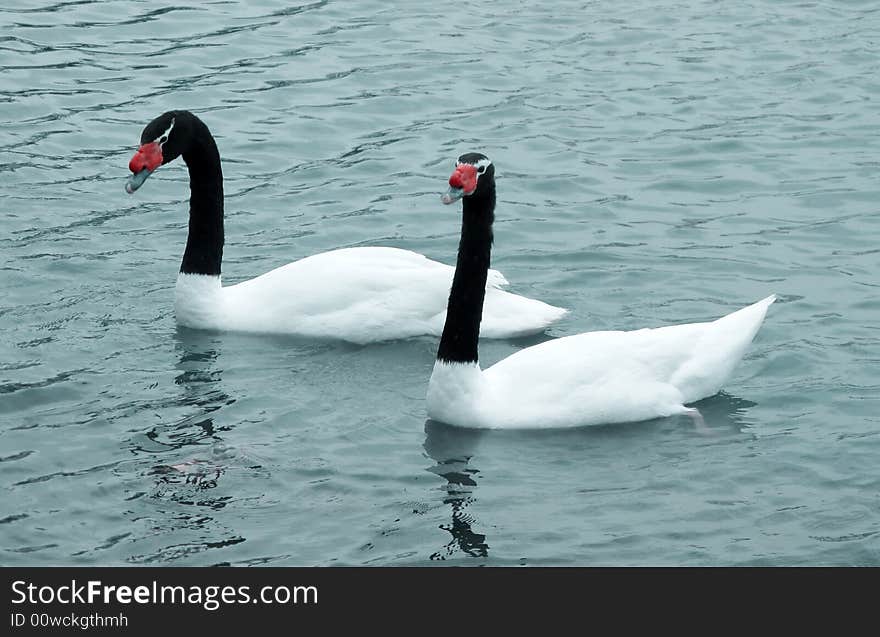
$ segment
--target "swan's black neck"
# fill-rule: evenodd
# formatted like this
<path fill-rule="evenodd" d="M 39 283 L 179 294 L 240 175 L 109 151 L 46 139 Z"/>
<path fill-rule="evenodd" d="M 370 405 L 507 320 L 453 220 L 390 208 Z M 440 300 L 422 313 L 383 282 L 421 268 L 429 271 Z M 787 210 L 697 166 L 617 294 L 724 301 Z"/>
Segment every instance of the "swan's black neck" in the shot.
<path fill-rule="evenodd" d="M 486 184 L 479 192 L 463 198 L 463 221 L 456 268 L 448 304 L 446 320 L 437 355 L 438 360 L 446 362 L 474 363 L 478 361 L 478 341 L 493 237 L 492 226 L 494 220 L 495 198 L 494 182 Z"/>
<path fill-rule="evenodd" d="M 212 275 L 220 275 L 224 237 L 224 199 L 220 156 L 214 139 L 206 125 L 197 118 L 193 117 L 192 139 L 187 150 L 182 156 L 188 167 L 191 193 L 190 202 L 189 228 L 186 247 L 180 269 L 181 273 Z"/>

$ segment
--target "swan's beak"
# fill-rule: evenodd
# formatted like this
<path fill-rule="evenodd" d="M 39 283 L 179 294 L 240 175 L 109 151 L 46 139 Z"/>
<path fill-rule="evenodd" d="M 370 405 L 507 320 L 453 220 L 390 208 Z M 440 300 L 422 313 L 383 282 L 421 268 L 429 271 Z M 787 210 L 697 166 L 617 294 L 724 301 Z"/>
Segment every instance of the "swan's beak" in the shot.
<path fill-rule="evenodd" d="M 132 174 L 126 183 L 125 189 L 127 193 L 131 194 L 143 185 L 145 181 L 153 171 L 163 164 L 163 159 L 162 146 L 157 142 L 148 142 L 140 145 L 129 163 L 129 169 Z"/>
<path fill-rule="evenodd" d="M 464 196 L 464 189 L 450 186 L 446 192 L 442 195 L 441 200 L 443 204 L 450 204 L 456 201 Z"/>
<path fill-rule="evenodd" d="M 128 194 L 132 194 L 139 188 L 140 188 L 153 171 L 147 168 L 145 168 L 130 176 L 125 185 L 125 189 Z"/>
<path fill-rule="evenodd" d="M 477 168 L 473 165 L 465 163 L 457 163 L 455 170 L 448 180 L 449 187 L 446 193 L 441 197 L 441 201 L 445 204 L 450 204 L 466 195 L 471 195 L 476 191 L 478 175 Z"/>

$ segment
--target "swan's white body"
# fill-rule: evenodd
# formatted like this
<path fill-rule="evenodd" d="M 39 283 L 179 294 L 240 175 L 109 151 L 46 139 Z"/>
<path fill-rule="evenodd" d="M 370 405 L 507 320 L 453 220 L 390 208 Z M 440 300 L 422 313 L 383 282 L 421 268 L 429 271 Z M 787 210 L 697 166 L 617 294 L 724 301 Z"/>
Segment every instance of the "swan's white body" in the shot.
<path fill-rule="evenodd" d="M 451 363 L 439 360 L 435 363 L 427 395 L 427 411 L 431 419 L 462 427 L 503 429 L 554 428 L 639 421 L 692 411 L 684 405 L 717 393 L 745 352 L 762 323 L 776 296 L 772 296 L 711 322 L 687 324 L 632 331 L 605 331 L 584 333 L 554 340 L 521 350 L 482 372 L 477 363 Z"/>
<path fill-rule="evenodd" d="M 310 337 L 340 339 L 356 343 L 363 343 L 422 335 L 438 335 L 442 333 L 454 267 L 433 261 L 418 253 L 390 247 L 360 247 L 335 250 L 314 255 L 278 268 L 253 279 L 223 288 L 219 276 L 180 273 L 177 280 L 175 306 L 177 322 L 187 327 L 260 333 L 292 334 Z M 501 290 L 508 283 L 499 271 L 489 270 L 481 334 L 489 338 L 514 337 L 541 332 L 564 315 L 567 310 Z"/>

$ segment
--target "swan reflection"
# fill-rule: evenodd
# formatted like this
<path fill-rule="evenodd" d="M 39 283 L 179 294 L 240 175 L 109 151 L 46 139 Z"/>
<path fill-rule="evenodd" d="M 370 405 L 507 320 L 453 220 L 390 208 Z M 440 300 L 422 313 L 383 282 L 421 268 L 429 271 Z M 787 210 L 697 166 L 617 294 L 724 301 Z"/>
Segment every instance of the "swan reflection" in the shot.
<path fill-rule="evenodd" d="M 168 454 L 165 461 L 152 466 L 150 474 L 155 476 L 159 485 L 186 484 L 201 490 L 214 488 L 228 466 L 236 461 L 237 452 L 223 442 L 219 433 L 227 427 L 218 426 L 210 414 L 236 401 L 222 388 L 222 371 L 217 365 L 220 341 L 218 335 L 184 328 L 177 328 L 175 347 L 179 356 L 175 367 L 178 372 L 173 381 L 181 390 L 180 395 L 170 403 L 174 407 L 190 411 L 195 408 L 197 412 L 174 422 L 153 427 L 143 435 L 150 442 L 149 446 L 141 444 L 136 447 L 139 451 Z M 226 505 L 223 498 L 217 502 L 199 503 L 218 508 Z M 183 457 L 170 457 L 176 451 L 184 451 Z"/>
<path fill-rule="evenodd" d="M 485 535 L 473 530 L 478 521 L 468 508 L 476 501 L 475 494 L 480 472 L 471 463 L 475 448 L 484 432 L 451 427 L 429 420 L 425 424 L 426 439 L 423 447 L 435 463 L 427 470 L 444 478 L 448 482 L 440 488 L 445 492 L 441 502 L 451 508 L 451 521 L 439 527 L 448 532 L 451 538 L 442 549 L 430 555 L 430 560 L 444 560 L 460 552 L 472 557 L 488 557 L 489 547 Z"/>

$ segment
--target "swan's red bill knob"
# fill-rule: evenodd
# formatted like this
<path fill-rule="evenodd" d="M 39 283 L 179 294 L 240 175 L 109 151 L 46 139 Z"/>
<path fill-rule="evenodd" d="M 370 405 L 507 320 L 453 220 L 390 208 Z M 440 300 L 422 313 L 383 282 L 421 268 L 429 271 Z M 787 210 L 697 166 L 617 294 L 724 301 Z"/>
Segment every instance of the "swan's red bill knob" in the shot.
<path fill-rule="evenodd" d="M 132 158 L 129 163 L 129 169 L 133 174 L 126 183 L 126 191 L 130 194 L 139 188 L 150 174 L 162 164 L 163 158 L 161 147 L 157 142 L 150 142 L 140 146 Z"/>
<path fill-rule="evenodd" d="M 129 168 L 132 173 L 137 173 L 144 169 L 153 171 L 161 165 L 163 160 L 162 151 L 158 143 L 154 142 L 150 142 L 140 146 L 132 158 L 129 163 Z"/>
<path fill-rule="evenodd" d="M 477 180 L 477 170 L 475 166 L 468 164 L 459 164 L 449 179 L 449 185 L 453 187 L 462 189 L 465 195 L 471 195 L 476 188 Z"/>
<path fill-rule="evenodd" d="M 441 197 L 441 201 L 445 204 L 450 204 L 463 196 L 472 194 L 476 190 L 477 180 L 477 170 L 475 166 L 468 164 L 459 164 L 449 179 L 449 190 Z"/>

